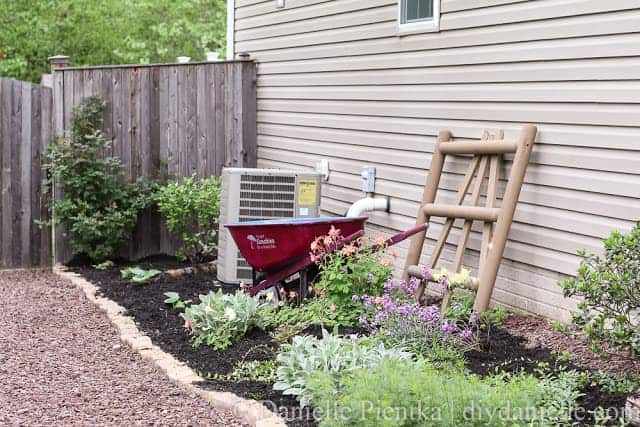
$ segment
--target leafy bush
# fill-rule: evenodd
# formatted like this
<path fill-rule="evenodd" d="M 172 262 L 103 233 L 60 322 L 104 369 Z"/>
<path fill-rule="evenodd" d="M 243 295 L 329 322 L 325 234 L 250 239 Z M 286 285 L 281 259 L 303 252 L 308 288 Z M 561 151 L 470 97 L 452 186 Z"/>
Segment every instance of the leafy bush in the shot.
<path fill-rule="evenodd" d="M 163 272 L 155 269 L 147 270 L 143 269 L 139 267 L 129 267 L 121 270 L 121 274 L 122 278 L 126 279 L 135 284 L 140 285 L 149 283 L 153 279 L 158 276 Z"/>
<path fill-rule="evenodd" d="M 201 262 L 216 255 L 218 236 L 218 225 L 220 210 L 220 196 L 221 184 L 218 178 L 212 177 L 207 179 L 199 180 L 195 176 L 168 183 L 159 189 L 156 198 L 159 210 L 166 220 L 167 228 L 181 239 L 183 244 L 178 253 L 179 258 L 193 262 Z"/>
<path fill-rule="evenodd" d="M 205 344 L 217 350 L 229 347 L 234 339 L 241 337 L 249 330 L 255 327 L 264 329 L 271 324 L 273 306 L 269 304 L 262 304 L 255 298 L 241 291 L 231 294 L 224 294 L 219 291 L 199 296 L 200 304 L 189 306 L 181 316 L 186 320 L 185 327 L 190 330 L 193 336 L 193 343 L 195 347 Z"/>
<path fill-rule="evenodd" d="M 332 227 L 328 235 L 319 237 L 311 244 L 311 257 L 319 265 L 320 271 L 318 278 L 315 284 L 315 290 L 317 294 L 328 299 L 333 312 L 337 321 L 342 324 L 354 324 L 362 312 L 362 306 L 352 301 L 353 294 L 381 295 L 384 285 L 391 275 L 393 259 L 383 244 L 385 238 L 378 238 L 378 246 L 364 237 L 337 250 L 332 250 L 342 244 L 344 239 L 339 230 Z"/>
<path fill-rule="evenodd" d="M 458 370 L 439 369 L 425 363 L 409 364 L 396 360 L 384 360 L 380 364 L 364 369 L 356 369 L 349 375 L 339 377 L 340 385 L 336 390 L 334 377 L 325 373 L 315 373 L 310 382 L 310 391 L 318 412 L 321 416 L 321 426 L 456 426 L 499 426 L 562 425 L 568 423 L 576 399 L 575 384 L 572 378 L 540 380 L 525 374 L 511 376 L 506 374 L 485 378 L 465 374 Z M 562 394 L 549 394 L 562 389 Z M 550 400 L 556 401 L 547 406 Z"/>
<path fill-rule="evenodd" d="M 383 296 L 375 297 L 368 295 L 353 295 L 353 300 L 361 303 L 367 312 L 359 320 L 360 324 L 369 329 L 381 340 L 389 346 L 399 346 L 410 350 L 433 362 L 447 362 L 456 365 L 463 364 L 463 352 L 477 346 L 477 330 L 476 325 L 460 319 L 453 321 L 442 317 L 438 306 L 422 306 L 414 301 L 415 292 L 420 283 L 418 279 L 412 278 L 408 281 L 395 281 L 391 279 L 385 284 Z"/>
<path fill-rule="evenodd" d="M 580 251 L 580 255 L 585 258 L 578 268 L 577 276 L 560 282 L 566 297 L 579 296 L 584 298 L 578 305 L 579 313 L 574 313 L 573 322 L 583 329 L 592 342 L 592 348 L 597 351 L 602 349 L 597 342 L 602 339 L 616 349 L 627 349 L 636 355 L 640 353 L 640 224 L 637 224 L 627 236 L 615 230 L 604 242 L 604 256 L 602 257 Z"/>
<path fill-rule="evenodd" d="M 130 183 L 124 175 L 121 161 L 108 155 L 110 144 L 101 130 L 106 102 L 98 97 L 89 97 L 83 99 L 80 105 L 74 110 L 71 122 L 71 134 L 69 138 L 58 137 L 48 147 L 45 154 L 46 160 L 45 168 L 51 172 L 50 178 L 45 180 L 45 191 L 49 191 L 54 180 L 63 199 L 52 201 L 50 207 L 54 221 L 60 224 L 69 238 L 73 252 L 86 254 L 94 261 L 103 261 L 114 256 L 124 243 L 128 241 L 136 224 L 139 214 L 150 202 L 147 189 L 142 181 Z"/>
<path fill-rule="evenodd" d="M 351 337 L 341 337 L 332 335 L 323 329 L 322 339 L 311 336 L 300 336 L 294 337 L 292 343 L 283 345 L 281 353 L 277 357 L 278 367 L 276 371 L 277 381 L 274 385 L 274 389 L 283 391 L 283 394 L 296 396 L 300 401 L 302 406 L 308 405 L 311 399 L 311 395 L 309 391 L 309 381 L 314 374 L 320 372 L 326 373 L 330 378 L 336 380 L 354 370 L 374 366 L 386 359 L 396 359 L 410 363 L 412 354 L 396 349 L 388 349 L 382 344 L 375 344 L 370 340 Z"/>

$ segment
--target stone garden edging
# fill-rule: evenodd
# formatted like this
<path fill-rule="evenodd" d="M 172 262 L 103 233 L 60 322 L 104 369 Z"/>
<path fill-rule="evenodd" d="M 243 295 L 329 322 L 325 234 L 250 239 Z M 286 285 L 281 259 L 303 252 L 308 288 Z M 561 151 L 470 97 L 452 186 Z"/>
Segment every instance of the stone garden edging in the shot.
<path fill-rule="evenodd" d="M 207 401 L 215 409 L 230 411 L 236 417 L 252 426 L 259 427 L 286 427 L 286 424 L 282 418 L 257 401 L 242 398 L 230 392 L 220 392 L 201 389 L 194 384 L 203 380 L 194 371 L 152 343 L 150 338 L 140 332 L 132 318 L 124 314 L 126 310 L 120 305 L 109 299 L 96 295 L 98 288 L 78 274 L 66 270 L 63 266 L 58 265 L 52 270 L 60 277 L 69 281 L 77 288 L 83 291 L 88 300 L 97 306 L 106 313 L 110 321 L 118 329 L 121 341 L 138 353 L 144 359 L 153 363 L 158 367 L 174 382 L 187 391 L 195 394 Z"/>

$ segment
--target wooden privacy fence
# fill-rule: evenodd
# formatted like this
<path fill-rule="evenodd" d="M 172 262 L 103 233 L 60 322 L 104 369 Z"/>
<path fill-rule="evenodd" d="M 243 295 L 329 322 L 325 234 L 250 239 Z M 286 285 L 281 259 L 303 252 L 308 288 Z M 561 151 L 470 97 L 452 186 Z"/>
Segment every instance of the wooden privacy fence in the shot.
<path fill-rule="evenodd" d="M 50 242 L 28 217 L 40 218 L 43 212 L 40 191 L 40 155 L 43 146 L 51 140 L 52 132 L 58 135 L 68 135 L 72 113 L 84 97 L 95 95 L 108 101 L 104 117 L 106 137 L 112 140 L 112 154 L 122 160 L 126 174 L 132 179 L 138 178 L 183 177 L 195 174 L 199 177 L 219 176 L 224 166 L 256 167 L 256 110 L 255 65 L 252 61 L 229 61 L 229 62 L 64 68 L 53 70 L 52 89 L 20 82 L 3 83 L 2 126 L 0 133 L 2 137 L 2 267 L 50 265 Z M 140 220 L 134 237 L 126 255 L 134 259 L 161 252 L 172 253 L 174 245 L 156 213 L 149 210 Z M 60 229 L 55 231 L 55 255 L 58 262 L 69 261 L 71 254 Z M 12 97 L 4 102 L 7 89 Z M 25 250 L 29 251 L 31 258 L 25 256 Z M 41 243 L 35 246 L 37 238 Z"/>
<path fill-rule="evenodd" d="M 41 229 L 35 222 L 47 219 L 46 201 L 42 193 L 41 157 L 43 149 L 51 139 L 52 90 L 48 88 L 30 83 L 0 78 L 0 162 L 2 170 L 0 176 L 1 199 L 0 204 L 0 268 L 30 267 L 49 264 L 51 259 L 51 231 L 46 228 Z"/>

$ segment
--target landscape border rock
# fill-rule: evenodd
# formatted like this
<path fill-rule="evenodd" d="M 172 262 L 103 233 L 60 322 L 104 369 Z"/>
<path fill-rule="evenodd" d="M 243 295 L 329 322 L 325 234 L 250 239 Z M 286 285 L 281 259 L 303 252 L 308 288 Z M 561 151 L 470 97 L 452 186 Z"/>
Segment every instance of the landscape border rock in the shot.
<path fill-rule="evenodd" d="M 242 398 L 232 393 L 207 390 L 197 387 L 196 383 L 203 381 L 193 370 L 153 344 L 150 338 L 140 332 L 132 318 L 124 314 L 126 310 L 118 304 L 111 300 L 97 295 L 98 288 L 76 273 L 67 270 L 64 266 L 56 265 L 53 270 L 58 276 L 70 282 L 84 293 L 88 300 L 97 306 L 106 313 L 110 321 L 119 331 L 121 341 L 140 354 L 143 359 L 152 362 L 162 370 L 172 381 L 188 391 L 198 395 L 216 409 L 230 411 L 239 419 L 255 427 L 286 427 L 286 424 L 282 418 L 257 401 Z"/>

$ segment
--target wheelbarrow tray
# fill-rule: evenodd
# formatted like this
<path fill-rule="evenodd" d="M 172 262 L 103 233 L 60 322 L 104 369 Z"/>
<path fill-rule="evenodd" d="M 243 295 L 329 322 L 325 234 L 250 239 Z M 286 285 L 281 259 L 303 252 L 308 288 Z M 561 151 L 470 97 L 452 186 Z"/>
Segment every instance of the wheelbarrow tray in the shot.
<path fill-rule="evenodd" d="M 261 272 L 271 273 L 282 269 L 306 257 L 309 253 L 311 243 L 319 236 L 327 235 L 332 226 L 340 230 L 343 236 L 347 236 L 363 230 L 367 217 L 346 218 L 342 217 L 320 217 L 316 218 L 305 218 L 266 220 L 230 223 L 223 225 L 228 229 L 240 252 L 250 266 Z"/>

